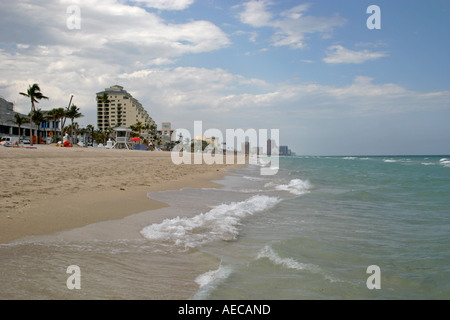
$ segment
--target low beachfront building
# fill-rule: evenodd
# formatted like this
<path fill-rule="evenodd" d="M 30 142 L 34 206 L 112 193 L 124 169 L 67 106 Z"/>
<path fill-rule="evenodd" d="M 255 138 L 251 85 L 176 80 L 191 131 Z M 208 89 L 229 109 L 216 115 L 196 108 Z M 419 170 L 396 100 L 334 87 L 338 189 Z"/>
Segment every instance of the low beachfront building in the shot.
<path fill-rule="evenodd" d="M 28 118 L 28 115 L 22 114 L 14 111 L 14 104 L 1 97 L 0 98 L 0 137 L 12 137 L 17 138 L 21 141 L 25 140 L 29 140 L 30 134 L 30 122 L 28 121 L 24 123 L 20 126 L 20 133 L 19 131 L 19 127 L 16 123 L 15 115 Z M 37 130 L 38 142 L 43 143 L 50 143 L 52 139 L 51 138 L 56 130 L 57 135 L 60 135 L 60 120 L 56 121 L 45 118 L 37 127 L 34 123 L 32 127 L 34 137 L 36 134 L 36 128 Z M 44 117 L 47 111 L 43 111 Z"/>
<path fill-rule="evenodd" d="M 130 127 L 139 122 L 145 127 L 149 128 L 156 125 L 153 119 L 149 115 L 140 102 L 136 99 L 121 86 L 115 85 L 96 94 L 97 110 L 97 125 L 99 129 L 104 132 L 116 127 Z M 102 98 L 105 96 L 108 97 L 106 101 Z M 143 129 L 144 132 L 149 129 Z"/>

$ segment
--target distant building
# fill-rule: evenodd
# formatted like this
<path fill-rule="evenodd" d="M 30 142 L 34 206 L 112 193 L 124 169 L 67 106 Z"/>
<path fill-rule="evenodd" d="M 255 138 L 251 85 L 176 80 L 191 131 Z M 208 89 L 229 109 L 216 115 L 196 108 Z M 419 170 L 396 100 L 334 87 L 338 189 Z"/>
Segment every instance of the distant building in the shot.
<path fill-rule="evenodd" d="M 193 140 L 192 138 L 192 143 L 194 143 L 194 145 L 200 145 L 204 146 L 205 144 L 210 148 L 214 148 L 215 150 L 219 150 L 220 148 L 220 142 L 218 137 L 210 136 L 212 137 L 207 137 L 203 135 L 201 136 L 195 136 Z"/>
<path fill-rule="evenodd" d="M 291 156 L 292 154 L 291 150 L 287 147 L 289 146 L 280 146 L 279 149 L 279 155 L 287 156 Z"/>
<path fill-rule="evenodd" d="M 23 139 L 29 139 L 30 135 L 30 122 L 28 121 L 21 125 L 20 132 L 18 125 L 14 123 L 15 121 L 15 114 L 28 118 L 28 114 L 22 114 L 14 111 L 14 104 L 0 97 L 0 136 L 3 137 L 4 136 L 17 137 L 22 140 Z M 33 128 L 33 136 L 36 136 L 36 130 L 37 128 L 37 136 L 39 137 L 38 141 L 47 142 L 47 138 L 48 140 L 55 130 L 59 136 L 60 132 L 60 120 L 56 121 L 50 119 L 46 119 L 37 126 L 33 123 L 32 130 Z M 45 117 L 48 111 L 42 111 Z M 48 142 L 52 142 L 50 138 Z"/>
<path fill-rule="evenodd" d="M 247 141 L 243 142 L 242 141 L 241 152 L 242 152 L 246 155 L 249 155 L 250 153 L 250 143 Z"/>
<path fill-rule="evenodd" d="M 10 135 L 18 135 L 18 130 L 17 126 L 13 124 L 15 111 L 14 113 L 14 110 L 13 103 L 6 100 L 2 98 L 0 98 L 0 132 L 1 136 Z M 28 133 L 29 131 L 29 123 L 27 127 L 28 129 Z"/>
<path fill-rule="evenodd" d="M 252 154 L 261 155 L 263 154 L 263 147 L 252 147 L 250 151 L 251 151 Z"/>
<path fill-rule="evenodd" d="M 276 144 L 275 140 L 271 139 L 267 140 L 267 156 L 271 156 L 273 151 L 277 150 L 278 146 Z M 280 152 L 276 152 L 277 154 Z"/>
<path fill-rule="evenodd" d="M 174 131 L 174 130 L 171 129 L 171 123 L 169 122 L 163 122 L 161 128 L 161 130 L 158 130 L 157 133 L 159 136 L 161 140 L 162 144 L 168 143 L 172 142 L 172 135 Z"/>
<path fill-rule="evenodd" d="M 163 122 L 162 125 L 161 130 L 158 130 L 158 134 L 162 136 L 167 136 L 171 137 L 174 131 L 172 130 L 171 129 L 171 123 L 169 122 Z"/>
<path fill-rule="evenodd" d="M 96 94 L 97 106 L 97 125 L 100 131 L 105 131 L 110 128 L 119 127 L 129 127 L 139 122 L 140 122 L 145 126 L 151 127 L 152 125 L 157 126 L 153 120 L 149 115 L 140 102 L 136 99 L 121 86 L 115 85 Z M 102 98 L 106 92 L 109 102 L 104 102 Z"/>

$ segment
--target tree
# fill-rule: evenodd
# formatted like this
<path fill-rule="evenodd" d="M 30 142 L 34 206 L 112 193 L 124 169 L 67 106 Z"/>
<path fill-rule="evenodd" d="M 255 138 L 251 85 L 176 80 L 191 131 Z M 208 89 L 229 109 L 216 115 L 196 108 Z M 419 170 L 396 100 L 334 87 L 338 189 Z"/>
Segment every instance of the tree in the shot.
<path fill-rule="evenodd" d="M 76 105 L 72 104 L 72 105 L 67 111 L 66 109 L 65 115 L 66 117 L 71 119 L 72 126 L 71 130 L 72 134 L 72 145 L 74 142 L 74 127 L 75 129 L 74 123 L 74 119 L 76 119 L 84 116 L 79 112 L 80 108 L 79 109 Z"/>
<path fill-rule="evenodd" d="M 142 129 L 144 129 L 144 125 L 143 127 L 142 122 L 139 121 L 129 127 L 134 131 L 137 132 L 140 136 L 141 134 Z"/>
<path fill-rule="evenodd" d="M 191 143 L 191 152 L 195 152 L 204 151 L 209 144 L 205 140 L 201 140 L 201 147 L 196 140 L 192 140 Z"/>
<path fill-rule="evenodd" d="M 110 101 L 108 97 L 108 95 L 105 91 L 103 94 L 103 95 L 98 97 L 98 102 L 101 103 L 107 104 L 111 102 Z"/>
<path fill-rule="evenodd" d="M 32 118 L 35 111 L 35 103 L 39 103 L 39 100 L 45 99 L 48 100 L 49 98 L 45 96 L 40 92 L 40 88 L 38 84 L 32 84 L 34 85 L 30 85 L 26 93 L 21 92 L 18 94 L 20 94 L 29 98 L 30 98 L 31 103 L 30 122 L 30 143 L 31 147 L 33 145 L 32 134 L 32 125 L 33 121 Z"/>
<path fill-rule="evenodd" d="M 93 147 L 94 139 L 94 125 L 89 124 L 89 125 L 86 126 L 86 132 L 89 133 L 90 137 L 88 142 L 88 146 L 91 142 Z"/>
<path fill-rule="evenodd" d="M 57 138 L 56 124 L 58 120 L 63 118 L 65 116 L 65 112 L 64 108 L 53 108 L 53 109 L 47 112 L 47 114 L 54 122 L 55 123 L 54 128 L 54 136 L 56 141 L 58 141 Z M 61 128 L 61 133 L 62 131 L 62 126 Z"/>
<path fill-rule="evenodd" d="M 29 117 L 31 118 L 31 122 L 35 123 L 36 125 L 36 143 L 39 143 L 38 136 L 38 132 L 39 126 L 44 120 L 45 122 L 45 117 L 41 109 L 37 109 L 31 114 L 30 112 Z M 32 144 L 32 140 L 30 140 L 30 144 Z M 30 128 L 30 132 L 32 130 L 31 126 Z"/>
<path fill-rule="evenodd" d="M 26 117 L 19 115 L 21 114 L 15 113 L 14 116 L 15 120 L 10 120 L 10 121 L 18 126 L 18 131 L 19 139 L 20 141 L 21 131 L 21 126 L 30 120 Z"/>
<path fill-rule="evenodd" d="M 98 129 L 93 132 L 94 136 L 94 141 L 96 141 L 98 143 L 106 143 L 106 139 L 108 138 L 108 134 L 107 133 L 102 131 Z"/>
<path fill-rule="evenodd" d="M 73 96 L 72 94 L 68 105 L 64 110 L 64 113 L 61 119 L 62 119 L 61 124 L 61 132 L 62 136 L 64 134 L 62 133 L 65 127 L 65 125 L 67 118 L 66 114 L 70 109 L 71 103 L 72 105 Z"/>

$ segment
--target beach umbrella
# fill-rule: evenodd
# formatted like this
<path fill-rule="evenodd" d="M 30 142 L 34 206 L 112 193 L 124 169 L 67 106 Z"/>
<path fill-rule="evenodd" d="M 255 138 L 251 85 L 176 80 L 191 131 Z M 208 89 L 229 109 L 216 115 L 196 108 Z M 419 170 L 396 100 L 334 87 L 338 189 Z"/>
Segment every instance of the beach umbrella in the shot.
<path fill-rule="evenodd" d="M 135 138 L 131 138 L 130 141 L 140 141 L 142 140 L 138 137 L 133 137 Z"/>

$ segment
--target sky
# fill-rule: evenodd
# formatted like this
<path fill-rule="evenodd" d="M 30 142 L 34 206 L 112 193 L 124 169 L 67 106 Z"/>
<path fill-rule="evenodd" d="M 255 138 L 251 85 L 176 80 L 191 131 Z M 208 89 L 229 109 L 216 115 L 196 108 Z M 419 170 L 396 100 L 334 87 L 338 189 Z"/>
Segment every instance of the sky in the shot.
<path fill-rule="evenodd" d="M 97 123 L 95 94 L 113 85 L 121 86 L 139 100 L 160 128 L 162 122 L 172 122 L 172 129 L 182 128 L 193 132 L 194 121 L 202 121 L 202 130 L 219 129 L 225 136 L 226 129 L 280 129 L 280 145 L 286 145 L 298 155 L 381 155 L 450 154 L 450 39 L 450 2 L 446 0 L 338 0 L 253 0 L 245 1 L 223 0 L 43 0 L 0 1 L 0 96 L 14 103 L 16 112 L 26 113 L 30 112 L 30 102 L 18 93 L 26 91 L 29 85 L 37 83 L 49 100 L 42 100 L 38 106 L 44 110 L 67 106 L 71 97 L 85 117 L 78 119 L 80 126 Z M 367 10 L 372 5 L 376 5 L 380 11 Z"/>

